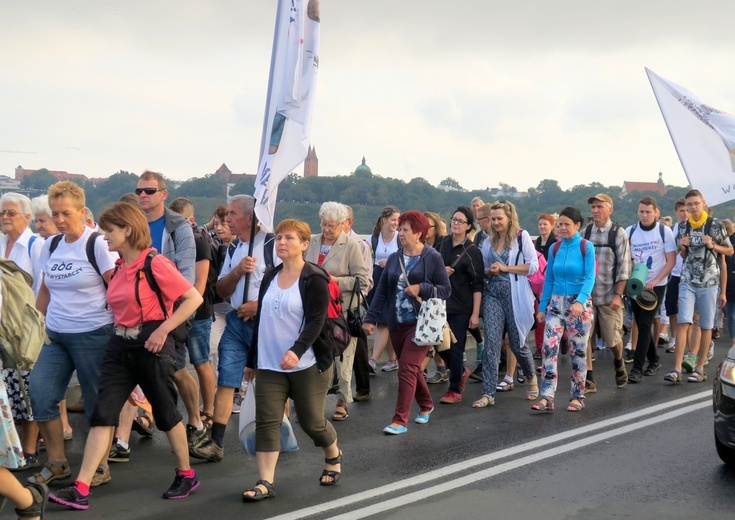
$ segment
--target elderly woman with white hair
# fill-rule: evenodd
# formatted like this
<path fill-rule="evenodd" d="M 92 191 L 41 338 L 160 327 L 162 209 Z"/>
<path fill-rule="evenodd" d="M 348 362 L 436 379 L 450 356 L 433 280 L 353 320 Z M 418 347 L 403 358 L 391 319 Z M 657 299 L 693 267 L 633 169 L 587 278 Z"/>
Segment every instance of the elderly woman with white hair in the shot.
<path fill-rule="evenodd" d="M 32 205 L 31 200 L 25 195 L 9 192 L 0 197 L 0 204 L 2 219 L 2 231 L 4 235 L 0 240 L 0 256 L 13 261 L 33 278 L 34 293 L 38 294 L 41 279 L 40 258 L 44 240 L 31 232 Z M 21 444 L 24 452 L 25 464 L 16 469 L 21 470 L 39 466 L 36 449 L 39 432 L 38 425 L 34 421 L 28 400 L 24 399 L 17 370 L 5 366 L 2 370 L 13 418 L 21 422 L 22 428 Z M 29 385 L 29 371 L 21 371 L 21 376 L 27 391 Z"/>
<path fill-rule="evenodd" d="M 32 211 L 34 223 L 38 234 L 44 239 L 59 233 L 59 232 L 51 217 L 51 209 L 48 200 L 48 195 L 44 194 L 31 200 L 32 206 Z"/>
<path fill-rule="evenodd" d="M 357 282 L 362 289 L 368 287 L 369 268 L 365 264 L 359 243 L 344 233 L 342 225 L 347 216 L 344 206 L 337 202 L 324 202 L 319 211 L 320 222 L 322 233 L 313 235 L 305 254 L 305 260 L 315 263 L 323 267 L 339 285 L 344 303 L 349 302 L 348 297 Z M 338 399 L 335 412 L 332 416 L 332 421 L 343 421 L 349 417 L 348 406 L 352 401 L 351 385 L 356 342 L 356 338 L 352 338 L 350 343 L 342 355 L 334 361 L 339 379 Z M 347 313 L 346 305 L 343 305 L 343 312 Z"/>

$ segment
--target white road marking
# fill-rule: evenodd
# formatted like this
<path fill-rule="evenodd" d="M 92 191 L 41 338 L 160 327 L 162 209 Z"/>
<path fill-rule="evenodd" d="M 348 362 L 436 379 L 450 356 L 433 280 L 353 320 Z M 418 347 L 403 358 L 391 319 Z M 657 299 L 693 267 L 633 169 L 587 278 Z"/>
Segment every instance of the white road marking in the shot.
<path fill-rule="evenodd" d="M 681 408 L 688 403 L 711 397 L 711 390 L 699 393 L 587 425 L 467 460 L 359 493 L 274 517 L 270 520 L 294 520 L 308 517 L 373 499 L 407 488 L 424 485 L 434 480 L 442 479 L 445 483 L 427 488 L 338 516 L 332 518 L 349 520 L 362 518 L 422 500 L 435 494 L 467 485 L 513 469 L 639 429 L 647 427 L 712 405 L 710 400 L 705 401 Z M 456 473 L 462 473 L 471 468 L 514 456 L 562 441 L 567 442 L 551 451 L 543 451 L 504 463 L 494 467 L 447 482 L 446 479 Z M 671 408 L 676 410 L 658 416 L 595 435 L 587 437 L 590 432 L 610 427 L 664 411 Z M 569 439 L 580 435 L 586 437 L 568 444 Z"/>

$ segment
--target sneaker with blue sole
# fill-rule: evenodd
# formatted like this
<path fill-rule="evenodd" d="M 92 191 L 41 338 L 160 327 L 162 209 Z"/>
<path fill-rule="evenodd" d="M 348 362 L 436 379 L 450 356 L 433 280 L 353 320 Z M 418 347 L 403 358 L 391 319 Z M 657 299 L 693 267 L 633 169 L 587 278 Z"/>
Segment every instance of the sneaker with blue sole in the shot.
<path fill-rule="evenodd" d="M 407 427 L 405 426 L 401 426 L 395 427 L 391 425 L 387 425 L 383 430 L 384 433 L 392 435 L 398 435 L 407 432 Z"/>

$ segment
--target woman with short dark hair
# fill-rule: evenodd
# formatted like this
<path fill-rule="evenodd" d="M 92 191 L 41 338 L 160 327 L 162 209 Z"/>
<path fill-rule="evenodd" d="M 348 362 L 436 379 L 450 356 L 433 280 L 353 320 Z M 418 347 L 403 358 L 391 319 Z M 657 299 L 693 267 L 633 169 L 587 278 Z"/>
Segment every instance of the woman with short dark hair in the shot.
<path fill-rule="evenodd" d="M 400 215 L 398 235 L 401 246 L 399 250 L 389 256 L 373 299 L 365 318 L 363 328 L 368 335 L 372 334 L 381 312 L 384 308 L 388 309 L 387 321 L 391 340 L 398 359 L 398 393 L 395 413 L 392 422 L 382 430 L 388 434 L 401 434 L 406 432 L 412 400 L 415 398 L 420 407 L 420 412 L 413 422 L 420 424 L 427 424 L 434 407 L 421 367 L 430 347 L 417 345 L 413 340 L 420 306 L 417 296 L 424 300 L 435 297 L 447 300 L 451 293 L 451 287 L 441 255 L 434 249 L 424 245 L 430 222 L 422 213 L 413 210 Z"/>
<path fill-rule="evenodd" d="M 595 282 L 595 247 L 589 240 L 583 244 L 579 230 L 584 221 L 579 210 L 573 207 L 566 207 L 561 211 L 556 223 L 557 235 L 561 238 L 561 242 L 553 246 L 549 254 L 544 287 L 537 316 L 537 322 L 545 322 L 544 342 L 542 352 L 541 397 L 531 408 L 537 411 L 553 411 L 555 406 L 554 399 L 558 378 L 557 363 L 562 335 L 566 332 L 570 346 L 569 350 L 572 364 L 571 397 L 567 410 L 577 412 L 584 409 L 587 343 L 593 315 L 592 303 L 590 296 Z"/>

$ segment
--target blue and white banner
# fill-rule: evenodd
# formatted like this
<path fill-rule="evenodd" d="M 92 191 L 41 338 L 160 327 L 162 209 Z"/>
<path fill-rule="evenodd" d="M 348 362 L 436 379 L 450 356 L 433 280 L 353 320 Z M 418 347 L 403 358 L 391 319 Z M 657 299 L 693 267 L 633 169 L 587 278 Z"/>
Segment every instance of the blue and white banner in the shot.
<path fill-rule="evenodd" d="M 712 206 L 735 199 L 735 116 L 716 109 L 702 102 L 696 95 L 684 88 L 659 76 L 647 68 L 646 72 L 683 168 L 692 188 L 697 189 L 701 192 L 708 205 Z"/>
<path fill-rule="evenodd" d="M 258 171 L 255 183 L 255 212 L 262 228 L 272 232 L 278 185 L 307 157 L 319 59 L 319 39 L 320 23 L 319 0 L 279 0 L 278 5 L 267 98 Z"/>

